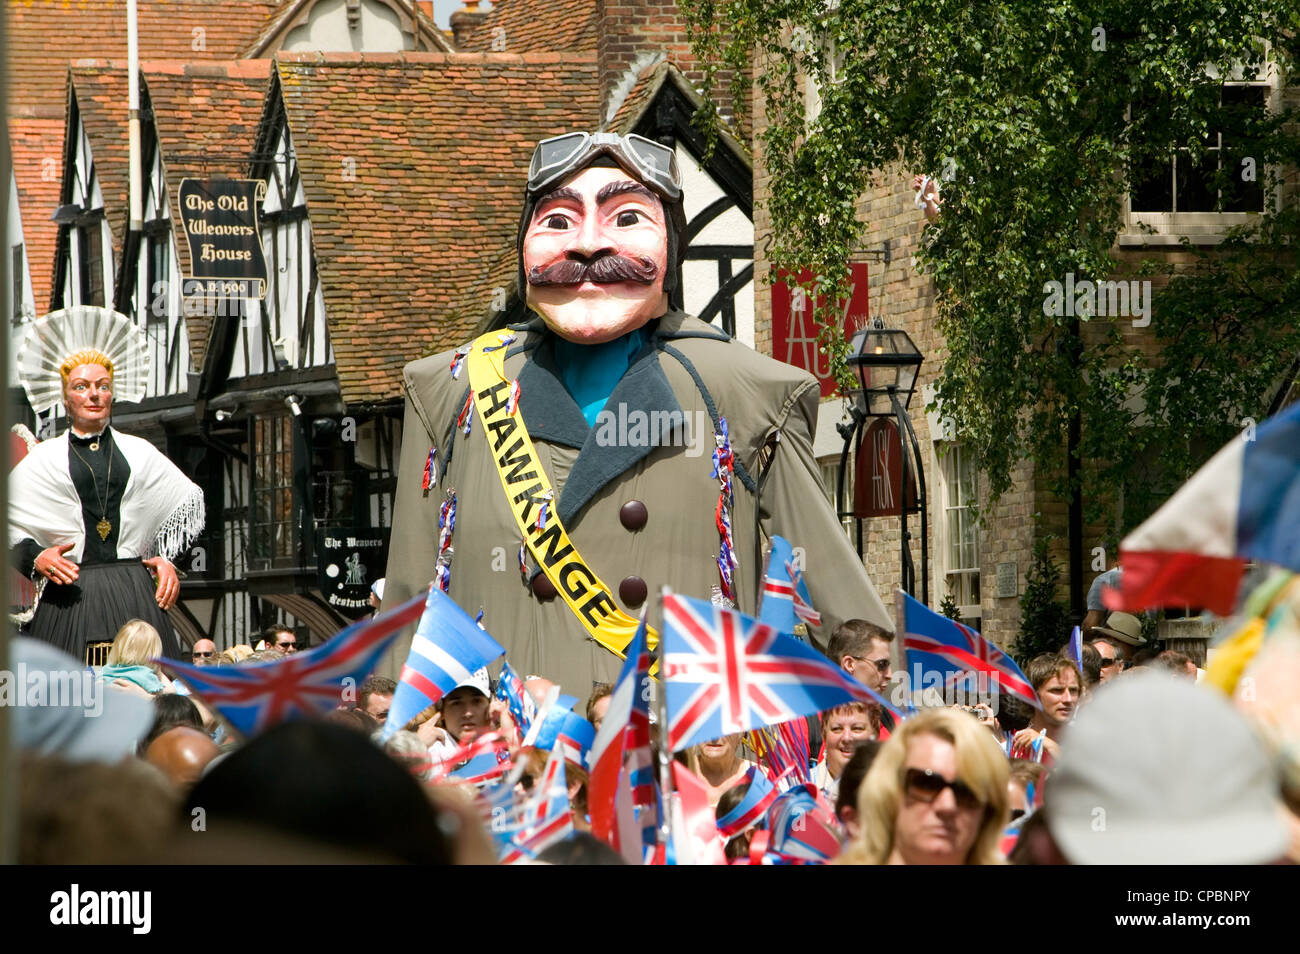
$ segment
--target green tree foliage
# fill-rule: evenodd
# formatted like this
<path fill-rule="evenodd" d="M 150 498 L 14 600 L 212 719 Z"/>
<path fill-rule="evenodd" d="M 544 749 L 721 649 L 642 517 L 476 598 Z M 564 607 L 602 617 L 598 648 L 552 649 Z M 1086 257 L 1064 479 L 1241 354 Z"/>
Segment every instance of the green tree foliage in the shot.
<path fill-rule="evenodd" d="M 960 620 L 960 610 L 951 591 L 947 591 L 940 604 L 939 611 L 943 616 L 953 620 Z"/>
<path fill-rule="evenodd" d="M 944 211 L 926 233 L 916 263 L 937 285 L 937 324 L 946 341 L 936 392 L 997 497 L 1008 488 L 1015 463 L 1028 456 L 1056 495 L 1068 494 L 1066 435 L 1069 422 L 1078 413 L 1090 520 L 1111 509 L 1123 489 L 1126 528 L 1142 518 L 1250 416 L 1259 421 L 1300 348 L 1299 222 L 1293 208 L 1277 209 L 1274 170 L 1300 166 L 1296 118 L 1285 111 L 1243 115 L 1220 95 L 1225 78 L 1255 77 L 1267 61 L 1285 78 L 1297 51 L 1300 5 L 1291 0 L 958 0 L 679 0 L 705 71 L 706 100 L 718 69 L 742 70 L 749 60 L 766 117 L 757 142 L 770 175 L 773 273 L 811 268 L 834 301 L 847 293 L 847 261 L 869 224 L 856 219 L 855 200 L 893 163 L 940 178 Z M 1161 357 L 1154 362 L 1135 346 L 1129 318 L 1046 314 L 1047 283 L 1112 277 L 1117 271 L 1116 239 L 1129 189 L 1179 151 L 1183 163 L 1215 163 L 1205 149 L 1228 117 L 1243 131 L 1211 188 L 1230 191 L 1240 158 L 1250 158 L 1269 197 L 1266 214 L 1223 247 L 1196 256 L 1195 266 L 1157 293 L 1151 327 Z M 833 368 L 843 372 L 843 342 L 819 307 Z M 823 104 L 815 121 L 807 119 L 801 75 L 815 79 Z M 1132 278 L 1156 277 L 1165 260 L 1153 254 Z M 717 114 L 702 109 L 697 121 L 709 132 Z"/>
<path fill-rule="evenodd" d="M 1015 646 L 1014 657 L 1022 666 L 1039 653 L 1058 652 L 1069 636 L 1068 615 L 1064 605 L 1056 599 L 1060 578 L 1060 569 L 1047 550 L 1051 539 L 1049 535 L 1036 541 L 1033 563 L 1026 577 L 1026 587 L 1020 599 L 1021 611 L 1021 625 Z"/>

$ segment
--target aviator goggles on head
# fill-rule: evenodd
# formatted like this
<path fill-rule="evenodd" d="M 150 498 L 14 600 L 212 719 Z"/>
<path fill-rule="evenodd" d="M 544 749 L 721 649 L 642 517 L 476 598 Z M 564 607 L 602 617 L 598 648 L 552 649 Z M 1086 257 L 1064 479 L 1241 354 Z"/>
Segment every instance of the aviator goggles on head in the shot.
<path fill-rule="evenodd" d="M 680 200 L 682 183 L 681 174 L 673 150 L 645 137 L 634 134 L 624 136 L 601 132 L 596 133 L 576 132 L 546 139 L 538 143 L 531 161 L 527 186 L 528 192 L 534 194 L 582 168 L 597 154 L 606 153 L 618 160 L 628 172 L 637 174 L 670 201 Z"/>

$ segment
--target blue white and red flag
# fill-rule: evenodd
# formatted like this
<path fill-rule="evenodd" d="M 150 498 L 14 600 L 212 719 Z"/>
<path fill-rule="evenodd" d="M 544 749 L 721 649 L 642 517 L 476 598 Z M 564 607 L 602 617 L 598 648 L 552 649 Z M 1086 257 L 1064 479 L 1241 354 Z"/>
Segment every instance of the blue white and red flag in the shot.
<path fill-rule="evenodd" d="M 511 761 L 505 739 L 500 733 L 494 732 L 478 736 L 462 745 L 436 766 L 430 781 L 453 780 L 457 782 L 477 784 L 502 776 L 511 769 Z"/>
<path fill-rule="evenodd" d="M 471 675 L 503 655 L 505 650 L 440 588 L 431 588 L 405 664 L 402 670 L 385 725 L 382 730 L 384 739 L 402 728 L 415 716 L 460 684 L 470 679 Z"/>
<path fill-rule="evenodd" d="M 1073 627 L 1069 643 L 1067 647 L 1067 654 L 1074 662 L 1076 666 L 1082 667 L 1082 633 L 1080 627 L 1076 625 Z"/>
<path fill-rule="evenodd" d="M 588 758 L 595 735 L 595 729 L 586 719 L 572 711 L 569 706 L 577 700 L 567 696 L 568 704 L 563 697 L 539 714 L 533 731 L 525 743 L 543 751 L 561 751 L 567 759 L 585 770 L 588 766 Z"/>
<path fill-rule="evenodd" d="M 626 774 L 631 791 L 630 803 L 634 806 L 654 805 L 653 765 L 650 758 L 649 705 L 652 692 L 649 673 L 650 661 L 646 641 L 645 613 L 627 649 L 624 664 L 612 691 L 608 708 L 591 748 L 591 772 L 588 787 L 588 803 L 594 835 L 621 850 L 616 804 L 620 776 Z"/>
<path fill-rule="evenodd" d="M 734 733 L 783 722 L 853 701 L 876 702 L 897 715 L 902 715 L 887 699 L 855 680 L 813 648 L 740 612 L 687 597 L 667 593 L 664 597 L 664 669 L 667 698 L 669 747 L 674 751 Z"/>
<path fill-rule="evenodd" d="M 753 765 L 747 772 L 745 781 L 749 786 L 741 802 L 728 813 L 717 819 L 718 830 L 725 840 L 745 831 L 752 826 L 762 823 L 769 809 L 780 794 L 773 783 L 759 766 Z"/>
<path fill-rule="evenodd" d="M 1155 607 L 1188 606 L 1204 607 L 1223 617 L 1232 614 L 1246 561 L 1264 561 L 1300 572 L 1300 535 L 1294 531 L 1300 524 L 1300 403 L 1293 404 L 1271 418 L 1237 436 L 1189 479 L 1165 504 L 1120 543 L 1120 590 L 1105 588 L 1101 597 L 1109 609 L 1133 612 Z"/>
<path fill-rule="evenodd" d="M 901 590 L 896 590 L 896 596 L 903 608 L 904 649 L 915 689 L 934 679 L 946 686 L 951 686 L 974 675 L 984 674 L 991 687 L 1021 699 L 1036 708 L 1041 708 L 1037 695 L 1021 670 L 1008 655 L 972 628 L 934 612 Z"/>
<path fill-rule="evenodd" d="M 370 674 L 399 631 L 419 618 L 426 598 L 423 593 L 379 616 L 351 624 L 322 645 L 273 662 L 222 667 L 199 667 L 164 659 L 157 661 L 185 683 L 205 703 L 215 708 L 247 739 L 281 722 L 300 717 L 322 715 L 340 706 L 348 679 L 354 688 Z"/>

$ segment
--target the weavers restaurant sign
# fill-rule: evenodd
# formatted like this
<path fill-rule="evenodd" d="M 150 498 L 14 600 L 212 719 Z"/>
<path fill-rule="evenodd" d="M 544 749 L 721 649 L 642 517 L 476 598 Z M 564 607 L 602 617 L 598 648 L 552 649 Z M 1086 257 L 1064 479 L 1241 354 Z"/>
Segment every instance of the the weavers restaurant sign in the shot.
<path fill-rule="evenodd" d="M 385 528 L 343 528 L 317 531 L 316 539 L 319 587 L 327 603 L 348 618 L 358 619 L 371 611 L 369 599 L 371 585 L 384 574 L 387 561 L 389 530 Z"/>
<path fill-rule="evenodd" d="M 190 256 L 188 281 L 198 282 L 201 286 L 194 291 L 210 296 L 264 298 L 266 293 L 267 265 L 261 241 L 258 211 L 265 194 L 264 180 L 185 178 L 179 184 L 178 203 L 188 242 Z"/>

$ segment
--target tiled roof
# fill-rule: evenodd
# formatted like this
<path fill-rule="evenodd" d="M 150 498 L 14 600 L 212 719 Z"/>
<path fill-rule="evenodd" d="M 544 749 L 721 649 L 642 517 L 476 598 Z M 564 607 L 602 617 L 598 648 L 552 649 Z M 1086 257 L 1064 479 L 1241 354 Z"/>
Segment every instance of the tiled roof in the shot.
<path fill-rule="evenodd" d="M 221 63 L 141 62 L 141 69 L 163 155 L 165 177 L 172 208 L 172 223 L 183 275 L 188 270 L 189 258 L 184 232 L 175 205 L 177 188 L 182 178 L 220 173 L 235 177 L 246 177 L 272 67 L 269 60 L 244 60 Z M 124 61 L 82 61 L 73 65 L 69 76 L 87 135 L 113 239 L 115 267 L 120 268 L 122 244 L 129 211 L 129 168 L 126 119 L 127 73 Z M 197 315 L 186 318 L 194 367 L 201 367 L 207 343 L 209 319 Z"/>
<path fill-rule="evenodd" d="M 670 64 L 665 60 L 659 60 L 644 67 L 636 78 L 634 84 L 617 110 L 612 120 L 606 126 L 609 130 L 624 134 L 632 130 L 658 91 L 670 69 Z"/>
<path fill-rule="evenodd" d="M 37 310 L 42 312 L 50 302 L 57 228 L 50 219 L 58 205 L 66 121 L 68 63 L 84 57 L 127 57 L 126 0 L 7 0 L 7 70 L 5 82 L 19 201 Z M 229 59 L 249 43 L 282 0 L 148 0 L 137 5 L 140 59 L 179 58 L 188 60 Z M 48 166 L 42 164 L 48 156 L 55 160 L 55 178 L 42 178 Z"/>
<path fill-rule="evenodd" d="M 13 168 L 37 315 L 44 314 L 50 303 L 51 283 L 58 227 L 51 217 L 59 205 L 63 161 L 62 142 L 66 122 L 64 118 L 52 119 L 20 117 L 9 120 L 9 134 L 12 151 Z"/>
<path fill-rule="evenodd" d="M 126 0 L 7 0 L 8 115 L 64 119 L 67 62 L 88 57 L 125 59 L 127 55 Z M 139 57 L 143 60 L 227 60 L 236 58 L 279 7 L 281 0 L 147 0 L 138 4 Z"/>
<path fill-rule="evenodd" d="M 125 64 L 99 60 L 74 61 L 68 78 L 90 146 L 93 161 L 103 198 L 105 213 L 113 236 L 113 258 L 115 269 L 120 260 L 121 247 L 128 216 L 129 168 L 128 141 L 125 133 L 128 93 Z"/>
<path fill-rule="evenodd" d="M 280 54 L 277 66 L 304 187 L 342 394 L 347 402 L 380 400 L 401 394 L 400 368 L 412 358 L 462 342 L 477 322 L 502 271 L 502 256 L 513 247 L 527 165 L 536 141 L 564 130 L 594 128 L 599 112 L 596 57 L 553 54 L 406 54 Z M 355 179 L 343 179 L 342 159 L 352 158 Z"/>
<path fill-rule="evenodd" d="M 487 18 L 469 38 L 465 48 L 471 51 L 485 52 L 493 50 L 493 40 L 497 40 L 497 50 L 508 53 L 522 53 L 546 51 L 561 51 L 577 53 L 595 53 L 597 48 L 599 13 L 597 0 L 498 0 L 489 12 Z"/>
<path fill-rule="evenodd" d="M 263 57 L 274 53 L 278 46 L 277 40 L 283 42 L 283 34 L 292 28 L 292 23 L 305 8 L 309 8 L 317 0 L 282 0 L 280 7 L 267 21 L 251 42 L 238 53 L 242 57 Z M 418 5 L 413 5 L 410 0 L 395 0 L 398 4 L 415 16 L 425 40 L 432 48 L 451 53 L 453 48 L 451 43 L 436 24 Z"/>
<path fill-rule="evenodd" d="M 171 206 L 173 234 L 183 275 L 188 273 L 190 265 L 189 248 L 176 203 L 179 184 L 186 177 L 205 177 L 220 173 L 236 179 L 248 177 L 250 158 L 269 84 L 271 60 L 244 60 L 221 63 L 142 63 L 142 70 L 153 108 Z M 187 315 L 186 320 L 193 367 L 202 368 L 212 318 L 203 315 Z"/>

